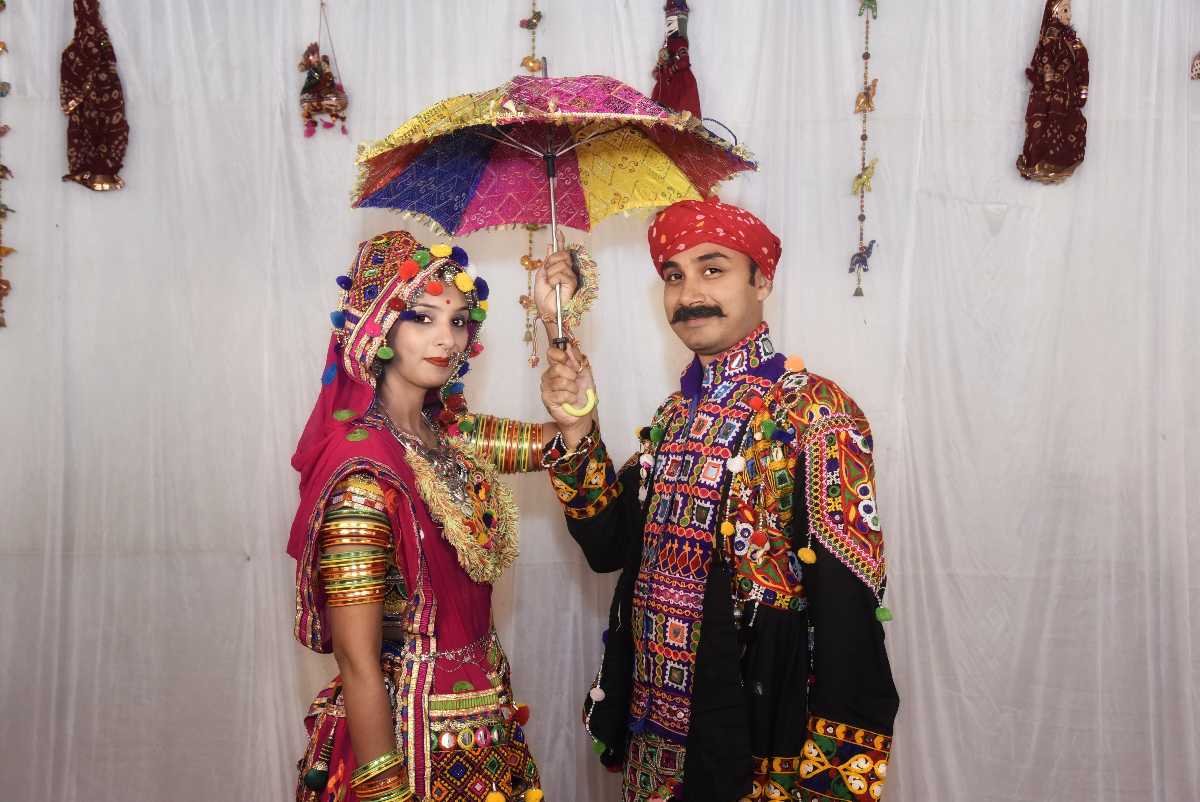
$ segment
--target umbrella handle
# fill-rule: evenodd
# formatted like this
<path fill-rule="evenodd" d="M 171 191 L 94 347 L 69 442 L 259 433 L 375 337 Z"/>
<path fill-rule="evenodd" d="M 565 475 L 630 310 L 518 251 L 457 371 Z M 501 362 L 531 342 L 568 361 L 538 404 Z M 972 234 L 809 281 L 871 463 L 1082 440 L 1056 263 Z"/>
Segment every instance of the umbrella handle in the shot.
<path fill-rule="evenodd" d="M 586 390 L 586 403 L 584 407 L 579 408 L 569 403 L 562 403 L 561 408 L 572 416 L 578 418 L 583 417 L 590 413 L 595 407 L 597 402 L 597 396 L 595 392 L 591 387 Z"/>

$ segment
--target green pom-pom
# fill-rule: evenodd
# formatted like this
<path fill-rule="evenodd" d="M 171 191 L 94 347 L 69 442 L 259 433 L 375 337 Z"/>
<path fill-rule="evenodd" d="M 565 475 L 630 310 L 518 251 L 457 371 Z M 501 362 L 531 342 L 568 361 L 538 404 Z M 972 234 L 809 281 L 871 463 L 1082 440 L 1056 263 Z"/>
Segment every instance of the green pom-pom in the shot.
<path fill-rule="evenodd" d="M 607 749 L 606 744 L 599 740 L 595 740 L 592 745 L 593 752 L 598 755 L 603 755 Z"/>
<path fill-rule="evenodd" d="M 878 606 L 875 611 L 875 617 L 878 622 L 883 623 L 889 622 L 893 620 L 893 615 L 889 608 L 885 606 Z"/>
<path fill-rule="evenodd" d="M 322 791 L 326 786 L 329 774 L 327 769 L 310 768 L 304 775 L 303 780 L 305 786 L 310 790 L 318 792 Z"/>
<path fill-rule="evenodd" d="M 473 418 L 465 417 L 458 424 L 460 431 L 466 434 L 469 434 L 473 432 L 475 428 L 475 423 Z"/>
<path fill-rule="evenodd" d="M 657 443 L 661 442 L 664 436 L 664 432 L 662 428 L 658 426 L 653 426 L 650 430 L 649 437 L 652 442 Z"/>
<path fill-rule="evenodd" d="M 762 425 L 761 430 L 764 438 L 769 438 L 773 435 L 777 428 L 776 423 L 772 420 L 767 420 Z"/>
<path fill-rule="evenodd" d="M 344 422 L 354 418 L 356 414 L 354 410 L 348 409 L 341 409 L 333 412 L 333 418 L 340 422 Z"/>
<path fill-rule="evenodd" d="M 370 436 L 366 429 L 356 428 L 346 435 L 346 440 L 352 442 L 360 442 L 367 439 Z"/>
<path fill-rule="evenodd" d="M 431 262 L 431 254 L 426 250 L 422 249 L 414 252 L 411 257 L 420 267 L 424 268 Z"/>
<path fill-rule="evenodd" d="M 485 320 L 487 316 L 487 312 L 479 307 L 476 307 L 471 309 L 469 314 L 471 319 L 478 322 L 481 322 Z"/>
<path fill-rule="evenodd" d="M 386 345 L 379 348 L 376 355 L 379 360 L 388 361 L 395 357 L 395 352 L 390 346 Z"/>

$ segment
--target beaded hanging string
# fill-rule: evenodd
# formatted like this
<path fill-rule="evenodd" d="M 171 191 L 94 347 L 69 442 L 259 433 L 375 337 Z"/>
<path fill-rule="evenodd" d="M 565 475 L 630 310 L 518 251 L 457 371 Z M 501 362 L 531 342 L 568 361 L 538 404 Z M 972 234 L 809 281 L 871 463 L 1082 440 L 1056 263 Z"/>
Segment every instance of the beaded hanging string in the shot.
<path fill-rule="evenodd" d="M 11 291 L 11 283 L 3 277 L 3 260 L 15 250 L 3 245 L 3 224 L 9 213 L 14 211 L 3 202 L 3 183 L 12 177 L 12 171 L 2 163 L 2 155 L 0 155 L 0 329 L 7 326 L 4 314 L 4 301 Z M 11 89 L 9 81 L 1 81 L 0 86 L 0 97 L 6 97 Z M 10 127 L 6 124 L 0 123 L 0 139 L 8 132 Z M 0 55 L 8 54 L 8 46 L 4 41 L 0 41 Z M 5 3 L 0 0 L 0 11 L 4 11 Z"/>
<path fill-rule="evenodd" d="M 527 253 L 521 257 L 520 264 L 525 269 L 527 278 L 527 293 L 520 298 L 520 302 L 525 312 L 525 323 L 524 342 L 528 344 L 530 351 L 528 361 L 531 368 L 537 368 L 540 362 L 537 343 L 537 325 L 539 318 L 534 296 L 536 271 L 541 268 L 544 260 L 534 259 L 534 233 L 544 228 L 544 226 L 533 224 L 525 225 L 528 237 Z"/>
<path fill-rule="evenodd" d="M 542 73 L 542 77 L 546 77 L 547 71 L 547 63 L 545 58 L 538 58 L 536 51 L 537 29 L 543 17 L 542 13 L 537 9 L 537 0 L 532 0 L 530 16 L 519 21 L 519 27 L 530 32 L 530 52 L 522 59 L 520 66 L 527 70 L 530 74 Z"/>
<path fill-rule="evenodd" d="M 872 182 L 878 162 L 877 157 L 868 161 L 867 152 L 869 138 L 868 129 L 869 116 L 875 109 L 875 98 L 879 79 L 872 79 L 870 71 L 870 39 L 871 21 L 878 16 L 878 0 L 859 0 L 858 15 L 864 19 L 864 44 L 862 53 L 863 75 L 862 89 L 857 95 L 854 110 L 861 117 L 860 144 L 860 169 L 852 184 L 852 193 L 858 196 L 858 248 L 851 257 L 849 272 L 855 274 L 856 284 L 853 297 L 863 297 L 863 274 L 869 271 L 869 263 L 876 241 L 867 242 L 865 233 L 866 211 L 866 194 L 872 191 Z"/>

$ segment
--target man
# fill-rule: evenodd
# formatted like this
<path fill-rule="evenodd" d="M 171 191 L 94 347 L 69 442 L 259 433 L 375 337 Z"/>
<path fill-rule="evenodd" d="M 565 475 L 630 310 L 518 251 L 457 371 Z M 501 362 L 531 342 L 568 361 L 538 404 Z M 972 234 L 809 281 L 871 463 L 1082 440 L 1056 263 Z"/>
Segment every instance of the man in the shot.
<path fill-rule="evenodd" d="M 603 763 L 624 773 L 625 801 L 734 802 L 741 799 L 876 800 L 881 797 L 898 698 L 886 654 L 882 624 L 892 616 L 883 603 L 885 563 L 875 500 L 871 431 L 862 411 L 837 385 L 776 352 L 762 315 L 782 249 L 778 238 L 750 212 L 712 200 L 679 202 L 658 214 L 648 233 L 651 258 L 663 282 L 664 309 L 673 331 L 696 355 L 682 376 L 680 391 L 670 396 L 640 433 L 640 452 L 615 472 L 594 419 L 565 413 L 593 383 L 585 357 L 552 349 L 542 383 L 542 398 L 561 431 L 544 456 L 571 532 L 594 571 L 621 571 L 611 608 L 603 662 L 585 704 L 583 717 Z"/>

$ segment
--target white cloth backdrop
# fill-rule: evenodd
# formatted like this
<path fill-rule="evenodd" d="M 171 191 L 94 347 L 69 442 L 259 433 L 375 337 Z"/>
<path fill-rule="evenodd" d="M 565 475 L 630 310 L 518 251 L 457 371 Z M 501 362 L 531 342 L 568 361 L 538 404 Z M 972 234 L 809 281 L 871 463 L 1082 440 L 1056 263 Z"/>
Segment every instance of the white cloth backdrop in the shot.
<path fill-rule="evenodd" d="M 1088 161 L 1066 186 L 1043 188 L 1016 177 L 1030 58 L 1042 2 L 885 1 L 872 41 L 880 90 L 870 149 L 882 159 L 869 207 L 871 235 L 879 240 L 864 299 L 854 300 L 845 266 L 855 240 L 856 120 L 850 112 L 860 71 L 861 28 L 853 0 L 740 3 L 695 0 L 691 43 L 705 111 L 731 126 L 762 160 L 763 172 L 728 185 L 723 196 L 758 211 L 783 236 L 785 257 L 768 310 L 778 344 L 850 390 L 873 420 L 891 573 L 889 647 L 902 700 L 888 799 L 1190 802 L 1200 797 L 1200 601 L 1197 497 L 1200 462 L 1196 220 L 1200 205 L 1200 84 L 1187 81 L 1188 60 L 1200 45 L 1200 6 L 1193 0 L 1080 0 L 1074 14 L 1093 58 Z M 317 389 L 335 283 L 359 240 L 406 220 L 348 209 L 356 141 L 379 136 L 439 97 L 495 85 L 513 74 L 527 46 L 523 2 L 333 0 L 330 15 L 351 104 L 351 136 L 301 137 L 296 61 L 315 31 L 317 0 L 109 0 L 105 5 L 133 120 L 124 192 L 102 197 L 65 183 L 65 123 L 57 105 L 58 56 L 71 34 L 71 2 L 10 3 L 0 28 L 12 51 L 0 64 L 15 89 L 0 107 L 13 132 L 1 144 L 17 179 L 7 184 L 10 299 L 0 342 L 0 798 L 6 802 L 290 799 L 306 703 L 335 670 L 331 658 L 309 655 L 291 639 L 293 565 L 282 550 L 297 495 L 288 457 Z M 613 801 L 618 784 L 596 765 L 577 722 L 614 578 L 589 575 L 541 476 L 519 479 L 523 556 L 496 591 L 496 610 L 551 801 Z M 604 427 L 620 459 L 687 357 L 664 323 L 640 219 L 615 219 L 586 237 L 603 267 L 602 296 L 582 335 L 598 371 Z M 539 43 L 555 74 L 610 73 L 646 91 L 662 31 L 660 2 L 544 0 Z M 475 407 L 528 418 L 541 410 L 521 345 L 522 233 L 479 234 L 463 243 L 495 288 L 487 351 L 468 386 Z"/>

